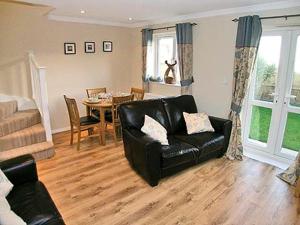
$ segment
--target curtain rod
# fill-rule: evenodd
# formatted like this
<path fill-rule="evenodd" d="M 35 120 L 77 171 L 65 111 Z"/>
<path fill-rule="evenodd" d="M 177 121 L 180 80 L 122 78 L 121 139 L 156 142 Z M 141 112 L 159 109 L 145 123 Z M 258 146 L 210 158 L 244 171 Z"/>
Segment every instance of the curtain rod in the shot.
<path fill-rule="evenodd" d="M 293 15 L 289 15 L 275 16 L 264 17 L 260 17 L 261 20 L 268 19 L 284 18 L 287 20 L 288 18 L 293 17 L 300 17 L 300 14 L 295 14 Z M 238 22 L 239 20 L 240 19 L 236 18 L 232 20 L 234 22 Z"/>
<path fill-rule="evenodd" d="M 176 28 L 176 26 L 169 26 L 165 27 L 162 27 L 150 29 L 149 30 L 155 31 L 156 30 L 160 30 L 167 29 L 167 30 L 172 28 Z M 192 23 L 192 26 L 198 25 L 196 23 Z M 142 33 L 142 30 L 141 31 Z"/>

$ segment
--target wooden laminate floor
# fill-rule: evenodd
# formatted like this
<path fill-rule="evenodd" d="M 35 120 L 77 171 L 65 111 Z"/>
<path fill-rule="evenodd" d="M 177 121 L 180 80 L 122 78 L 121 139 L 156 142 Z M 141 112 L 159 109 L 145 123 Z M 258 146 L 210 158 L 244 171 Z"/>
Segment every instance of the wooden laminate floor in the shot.
<path fill-rule="evenodd" d="M 188 169 L 176 175 L 162 180 L 157 187 L 153 188 L 146 183 L 131 169 L 124 156 L 122 142 L 116 147 L 111 140 L 104 146 L 99 146 L 97 139 L 88 139 L 82 142 L 82 147 L 80 151 L 76 151 L 75 144 L 72 148 L 69 144 L 69 132 L 54 135 L 56 154 L 54 158 L 38 162 L 38 170 L 40 179 L 44 182 L 63 217 L 67 225 L 176 225 L 221 225 L 225 224 L 238 225 L 290 225 L 299 224 L 296 209 L 298 200 L 293 196 L 294 188 L 289 186 L 275 176 L 280 170 L 274 167 L 247 158 L 242 162 L 223 159 L 215 159 Z"/>

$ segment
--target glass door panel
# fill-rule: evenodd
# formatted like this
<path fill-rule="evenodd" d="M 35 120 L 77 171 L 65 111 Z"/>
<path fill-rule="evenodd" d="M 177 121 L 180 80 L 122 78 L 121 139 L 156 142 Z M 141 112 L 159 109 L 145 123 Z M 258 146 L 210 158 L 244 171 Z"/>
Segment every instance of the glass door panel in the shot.
<path fill-rule="evenodd" d="M 283 115 L 285 115 L 286 120 L 283 120 L 284 125 L 284 129 L 283 140 L 281 146 L 281 150 L 278 154 L 284 154 L 288 156 L 295 156 L 300 150 L 300 36 L 296 36 L 294 43 L 291 44 L 294 46 L 296 41 L 296 51 L 291 53 L 291 57 L 294 57 L 290 61 L 295 63 L 291 63 L 290 67 L 293 68 L 290 70 L 291 76 L 291 85 L 287 89 L 287 93 L 285 97 L 283 109 Z"/>
<path fill-rule="evenodd" d="M 278 100 L 277 89 L 278 89 L 277 85 L 280 63 L 282 35 L 269 35 L 267 36 L 263 36 L 261 39 L 256 62 L 251 83 L 252 83 L 249 96 L 250 109 L 248 113 L 251 122 L 249 126 L 248 131 L 247 139 L 251 142 L 262 143 L 266 149 L 268 143 L 270 132 L 273 111 L 274 105 Z"/>
<path fill-rule="evenodd" d="M 288 113 L 286 125 L 285 129 L 283 142 L 282 147 L 286 149 L 290 149 L 290 150 L 298 152 L 300 149 L 300 114 L 296 113 L 290 113 L 292 112 Z"/>
<path fill-rule="evenodd" d="M 300 36 L 298 36 L 297 41 L 297 45 L 295 57 L 294 70 L 293 77 L 291 94 L 290 98 L 290 102 L 289 102 L 291 106 L 300 107 Z"/>
<path fill-rule="evenodd" d="M 255 70 L 256 77 L 255 84 L 254 99 L 262 101 L 273 102 L 275 95 L 275 90 L 276 82 L 278 75 L 281 47 L 281 36 L 263 36 L 261 39 L 257 58 Z"/>
<path fill-rule="evenodd" d="M 250 139 L 258 141 L 265 143 L 267 143 L 268 139 L 270 126 L 272 113 L 272 109 L 264 107 L 254 105 L 252 108 L 252 114 L 250 130 L 249 137 Z"/>

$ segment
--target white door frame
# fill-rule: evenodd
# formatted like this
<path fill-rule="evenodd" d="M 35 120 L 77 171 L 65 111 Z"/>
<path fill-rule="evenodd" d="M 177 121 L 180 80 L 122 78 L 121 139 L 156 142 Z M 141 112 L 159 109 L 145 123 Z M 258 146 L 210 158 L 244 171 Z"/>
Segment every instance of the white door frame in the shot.
<path fill-rule="evenodd" d="M 281 36 L 281 49 L 277 81 L 275 85 L 274 100 L 273 102 L 269 102 L 257 100 L 254 99 L 254 95 L 256 78 L 255 74 L 251 75 L 250 87 L 245 99 L 242 116 L 243 136 L 243 143 L 246 149 L 252 149 L 264 152 L 270 155 L 283 157 L 289 160 L 293 159 L 295 156 L 282 153 L 281 149 L 287 116 L 287 112 L 295 111 L 289 107 L 282 107 L 287 100 L 287 97 L 290 93 L 293 78 L 294 64 L 296 48 L 296 41 L 294 40 L 300 33 L 300 31 L 294 32 L 292 37 L 292 30 L 286 29 L 287 30 L 279 29 L 281 30 L 264 31 L 262 35 L 265 36 Z M 265 143 L 249 139 L 253 105 L 268 108 L 272 110 L 272 113 L 269 131 L 269 137 L 267 143 Z M 294 62 L 289 62 L 290 58 Z"/>

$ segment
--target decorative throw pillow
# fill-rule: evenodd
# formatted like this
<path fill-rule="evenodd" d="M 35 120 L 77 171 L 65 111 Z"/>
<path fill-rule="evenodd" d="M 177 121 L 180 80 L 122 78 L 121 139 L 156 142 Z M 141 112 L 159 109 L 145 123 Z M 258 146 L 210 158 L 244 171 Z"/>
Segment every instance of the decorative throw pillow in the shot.
<path fill-rule="evenodd" d="M 12 189 L 13 188 L 13 184 L 10 182 L 0 168 L 0 196 L 2 196 L 6 197 Z"/>
<path fill-rule="evenodd" d="M 143 127 L 142 126 L 141 131 L 148 135 L 155 140 L 159 141 L 162 145 L 169 145 L 167 137 L 167 132 L 165 128 L 158 122 L 152 118 L 146 115 L 145 114 L 145 119 Z"/>
<path fill-rule="evenodd" d="M 205 113 L 195 113 L 191 114 L 184 112 L 183 113 L 187 129 L 187 133 L 189 134 L 193 134 L 203 132 L 214 132 L 214 129 L 211 124 L 208 115 Z"/>
<path fill-rule="evenodd" d="M 4 196 L 0 196 L 0 224 L 3 225 L 26 225 L 26 223 L 17 215 L 12 211 L 9 204 Z"/>

